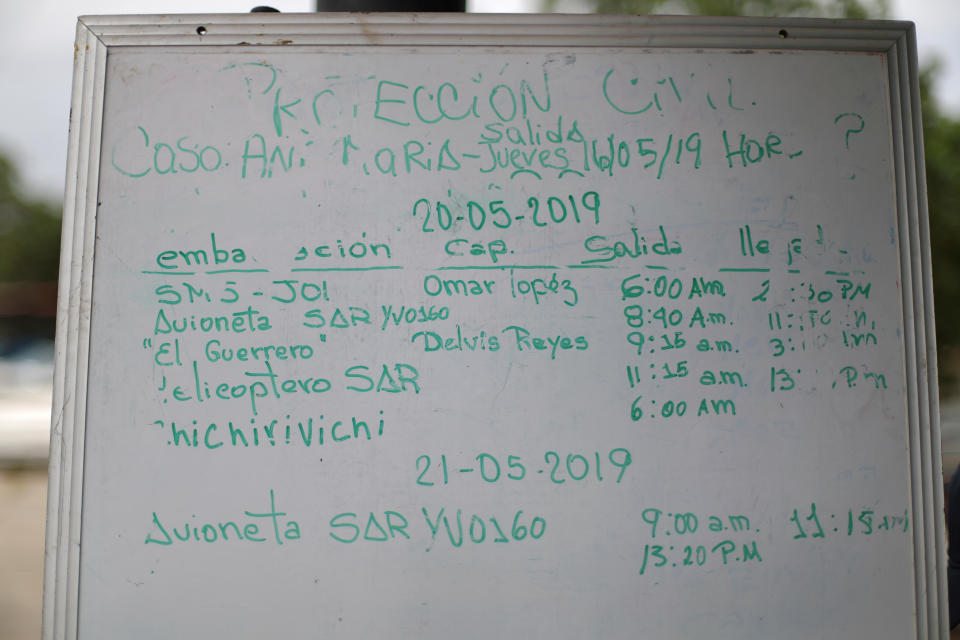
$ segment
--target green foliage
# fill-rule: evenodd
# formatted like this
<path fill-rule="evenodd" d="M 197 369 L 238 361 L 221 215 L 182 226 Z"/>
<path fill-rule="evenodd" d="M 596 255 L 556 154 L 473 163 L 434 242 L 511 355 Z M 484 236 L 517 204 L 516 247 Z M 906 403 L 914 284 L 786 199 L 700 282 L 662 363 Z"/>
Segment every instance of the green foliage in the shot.
<path fill-rule="evenodd" d="M 58 274 L 60 235 L 59 207 L 49 202 L 31 198 L 23 194 L 15 167 L 8 157 L 0 155 L 0 282 L 31 282 L 56 281 Z"/>
<path fill-rule="evenodd" d="M 921 69 L 920 82 L 930 228 L 934 293 L 937 315 L 938 358 L 941 371 L 941 382 L 950 382 L 949 386 L 942 384 L 945 395 L 953 392 L 952 385 L 960 368 L 960 327 L 955 319 L 960 310 L 960 197 L 960 120 L 942 112 L 933 98 L 933 83 L 939 69 L 939 63 L 935 61 Z"/>

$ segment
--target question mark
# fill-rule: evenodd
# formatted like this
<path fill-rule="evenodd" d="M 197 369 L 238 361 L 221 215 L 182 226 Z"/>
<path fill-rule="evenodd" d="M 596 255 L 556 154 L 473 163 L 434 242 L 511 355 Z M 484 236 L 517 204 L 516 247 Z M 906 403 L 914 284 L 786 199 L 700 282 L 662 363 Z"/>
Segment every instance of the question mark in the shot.
<path fill-rule="evenodd" d="M 850 128 L 845 131 L 845 145 L 848 150 L 849 148 L 849 138 L 852 133 L 858 133 L 863 131 L 865 127 L 865 122 L 862 116 L 856 113 L 844 113 L 837 116 L 834 120 L 834 124 L 836 124 L 842 119 L 846 117 L 853 117 L 859 120 L 859 128 Z"/>

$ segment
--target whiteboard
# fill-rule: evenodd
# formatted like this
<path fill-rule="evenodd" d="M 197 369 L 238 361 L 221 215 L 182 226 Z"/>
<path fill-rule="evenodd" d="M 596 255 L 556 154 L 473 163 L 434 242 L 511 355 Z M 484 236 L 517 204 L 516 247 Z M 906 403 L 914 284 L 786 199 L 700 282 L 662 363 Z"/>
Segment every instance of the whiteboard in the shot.
<path fill-rule="evenodd" d="M 370 637 L 945 638 L 944 549 L 932 305 L 912 25 L 906 23 L 543 16 L 258 15 L 80 18 L 64 232 L 51 467 L 44 635 L 48 638 Z"/>

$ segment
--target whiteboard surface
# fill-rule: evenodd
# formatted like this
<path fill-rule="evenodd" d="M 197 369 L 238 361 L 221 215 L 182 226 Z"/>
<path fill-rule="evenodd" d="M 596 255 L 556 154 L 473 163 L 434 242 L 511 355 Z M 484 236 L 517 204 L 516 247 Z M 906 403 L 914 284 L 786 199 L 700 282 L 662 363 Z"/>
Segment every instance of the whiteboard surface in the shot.
<path fill-rule="evenodd" d="M 904 212 L 899 204 L 888 57 L 858 52 L 531 47 L 418 48 L 379 46 L 115 47 L 106 58 L 93 261 L 80 526 L 78 636 L 83 637 L 434 637 L 915 637 L 917 633 L 916 518 L 904 297 Z"/>

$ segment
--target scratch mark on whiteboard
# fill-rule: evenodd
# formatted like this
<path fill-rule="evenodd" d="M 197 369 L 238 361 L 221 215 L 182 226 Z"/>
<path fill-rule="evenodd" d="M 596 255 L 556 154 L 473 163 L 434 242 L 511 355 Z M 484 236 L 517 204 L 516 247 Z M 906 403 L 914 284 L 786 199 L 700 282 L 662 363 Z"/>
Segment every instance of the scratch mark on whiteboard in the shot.
<path fill-rule="evenodd" d="M 506 388 L 509 383 L 510 374 L 511 374 L 514 362 L 511 362 L 508 366 L 507 372 L 504 378 L 503 384 L 501 388 L 497 393 L 494 399 L 494 406 L 496 406 L 500 396 Z"/>

